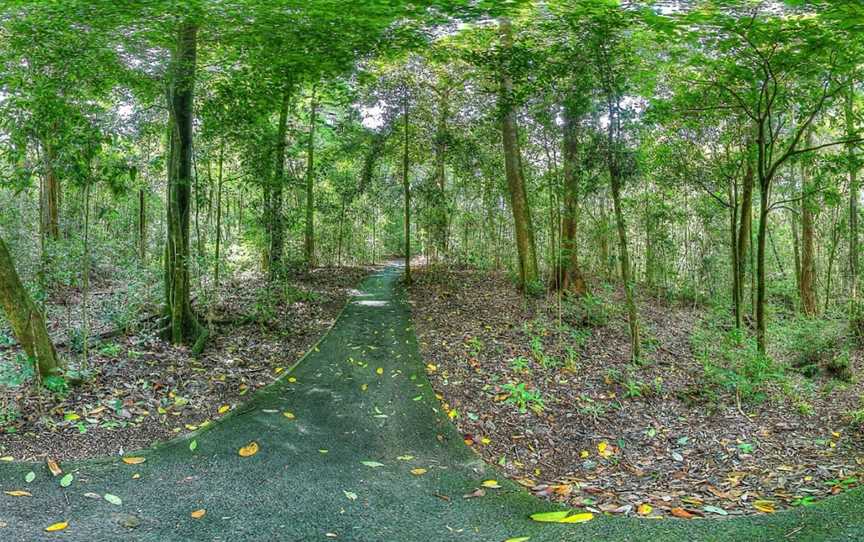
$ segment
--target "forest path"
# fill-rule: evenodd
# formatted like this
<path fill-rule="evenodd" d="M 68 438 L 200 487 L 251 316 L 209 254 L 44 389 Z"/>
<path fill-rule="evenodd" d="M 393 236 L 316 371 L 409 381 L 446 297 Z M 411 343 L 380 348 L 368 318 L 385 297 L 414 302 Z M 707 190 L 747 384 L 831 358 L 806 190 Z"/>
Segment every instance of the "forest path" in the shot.
<path fill-rule="evenodd" d="M 530 541 L 739 541 L 864 540 L 864 500 L 857 490 L 813 507 L 774 515 L 730 520 L 644 520 L 601 516 L 579 525 L 538 524 L 527 519 L 530 513 L 554 509 L 498 475 L 469 450 L 442 412 L 425 376 L 407 306 L 398 283 L 400 268 L 394 266 L 368 277 L 330 332 L 288 376 L 261 392 L 224 419 L 187 439 L 167 443 L 136 455 L 147 457 L 143 464 L 127 465 L 116 458 L 63 465 L 76 479 L 64 490 L 42 464 L 0 464 L 0 490 L 27 489 L 33 497 L 0 497 L 0 541 L 62 540 L 95 541 L 300 541 L 333 540 L 381 542 L 502 541 L 512 537 L 530 537 Z M 484 497 L 466 500 L 461 497 L 491 478 L 499 478 L 502 489 L 488 489 Z M 123 500 L 121 507 L 83 494 L 114 494 Z M 252 457 L 239 457 L 238 450 L 254 440 L 260 448 Z M 44 532 L 46 526 L 65 520 L 69 525 L 63 532 Z M 30 485 L 23 480 L 30 469 L 38 474 Z M 189 513 L 205 508 L 204 518 L 194 520 Z M 411 474 L 417 468 L 427 469 L 422 475 Z M 198 448 L 189 451 L 192 437 Z"/>

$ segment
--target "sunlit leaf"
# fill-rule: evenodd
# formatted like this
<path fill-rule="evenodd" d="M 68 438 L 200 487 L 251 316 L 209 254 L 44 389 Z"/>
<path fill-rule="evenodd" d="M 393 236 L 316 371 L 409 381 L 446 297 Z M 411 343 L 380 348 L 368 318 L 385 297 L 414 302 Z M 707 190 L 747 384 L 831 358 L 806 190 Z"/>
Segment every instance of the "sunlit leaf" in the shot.
<path fill-rule="evenodd" d="M 244 446 L 239 449 L 238 454 L 242 457 L 249 457 L 253 456 L 258 453 L 259 449 L 258 442 L 253 441 L 248 444 Z"/>

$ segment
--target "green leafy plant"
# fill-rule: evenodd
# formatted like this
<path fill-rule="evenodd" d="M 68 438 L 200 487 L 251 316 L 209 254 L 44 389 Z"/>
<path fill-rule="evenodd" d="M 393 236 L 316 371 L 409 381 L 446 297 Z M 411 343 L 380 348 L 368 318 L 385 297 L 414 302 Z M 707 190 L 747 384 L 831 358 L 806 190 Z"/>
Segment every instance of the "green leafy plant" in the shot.
<path fill-rule="evenodd" d="M 545 407 L 544 400 L 539 392 L 535 390 L 528 390 L 525 383 L 507 383 L 501 387 L 510 394 L 505 402 L 515 404 L 521 414 L 526 414 L 528 407 L 536 412 L 542 411 Z"/>
<path fill-rule="evenodd" d="M 519 356 L 510 361 L 511 368 L 515 371 L 522 373 L 530 373 L 530 363 L 528 359 L 522 356 Z"/>

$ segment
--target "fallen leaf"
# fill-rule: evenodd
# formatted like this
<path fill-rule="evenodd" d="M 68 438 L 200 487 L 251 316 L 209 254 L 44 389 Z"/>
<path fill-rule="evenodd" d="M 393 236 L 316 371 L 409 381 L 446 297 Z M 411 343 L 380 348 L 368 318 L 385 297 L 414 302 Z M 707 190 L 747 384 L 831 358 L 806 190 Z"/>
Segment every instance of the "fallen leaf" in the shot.
<path fill-rule="evenodd" d="M 25 481 L 26 483 L 30 483 L 34 481 L 36 477 L 36 476 L 35 472 L 31 471 L 30 470 L 25 477 Z"/>
<path fill-rule="evenodd" d="M 517 537 L 513 538 L 509 538 L 503 542 L 526 542 L 531 539 L 529 538 L 531 537 Z"/>
<path fill-rule="evenodd" d="M 9 496 L 16 497 L 29 497 L 33 495 L 29 492 L 24 490 L 12 490 L 10 491 L 4 491 L 5 494 Z"/>
<path fill-rule="evenodd" d="M 123 457 L 122 459 L 123 463 L 130 465 L 135 465 L 143 463 L 147 460 L 143 457 Z"/>
<path fill-rule="evenodd" d="M 68 472 L 60 481 L 60 486 L 64 488 L 69 487 L 71 484 L 74 478 L 72 474 Z"/>
<path fill-rule="evenodd" d="M 227 404 L 219 407 L 218 412 L 220 414 L 224 414 L 230 410 L 231 409 L 230 405 L 228 405 Z"/>
<path fill-rule="evenodd" d="M 352 492 L 342 490 L 345 496 L 345 497 L 352 501 L 356 501 L 358 497 L 357 494 Z"/>
<path fill-rule="evenodd" d="M 190 516 L 194 519 L 199 519 L 203 518 L 206 514 L 206 510 L 204 509 L 199 509 L 190 513 Z"/>
<path fill-rule="evenodd" d="M 283 412 L 283 416 L 286 418 L 290 420 L 293 420 L 297 417 L 291 412 L 285 411 L 287 412 Z"/>
<path fill-rule="evenodd" d="M 497 489 L 501 487 L 497 480 L 486 480 L 481 483 L 481 486 L 485 488 Z"/>
<path fill-rule="evenodd" d="M 646 503 L 642 503 L 637 509 L 637 512 L 639 515 L 646 516 L 650 514 L 653 510 L 652 506 Z"/>
<path fill-rule="evenodd" d="M 384 369 L 382 367 L 378 367 L 376 370 L 376 372 L 378 375 L 382 375 L 384 373 Z"/>
<path fill-rule="evenodd" d="M 121 506 L 122 504 L 122 499 L 117 496 L 112 494 L 106 493 L 104 496 L 105 501 L 117 506 Z"/>
<path fill-rule="evenodd" d="M 414 459 L 414 456 L 412 455 L 403 455 L 397 457 L 397 460 L 406 461 L 410 461 Z"/>
<path fill-rule="evenodd" d="M 63 521 L 65 522 L 61 522 L 55 523 L 45 528 L 46 533 L 47 532 L 53 532 L 65 530 L 68 526 L 68 522 Z"/>
<path fill-rule="evenodd" d="M 557 511 L 531 514 L 530 518 L 534 521 L 540 522 L 563 523 L 580 523 L 589 521 L 593 519 L 593 514 L 589 512 L 570 515 L 570 510 L 565 510 L 561 511 Z"/>
<path fill-rule="evenodd" d="M 757 500 L 753 502 L 754 508 L 764 513 L 774 513 L 776 510 L 776 505 L 773 501 L 763 500 Z"/>
<path fill-rule="evenodd" d="M 197 448 L 198 445 L 197 440 L 192 440 L 189 444 L 189 450 L 194 452 Z"/>
<path fill-rule="evenodd" d="M 58 462 L 51 458 L 47 458 L 46 461 L 47 466 L 52 475 L 56 477 L 62 474 L 62 470 L 59 465 Z"/>
<path fill-rule="evenodd" d="M 0 457 L 0 461 L 6 462 L 10 462 L 14 461 L 14 457 L 12 456 L 2 456 L 4 457 Z"/>
<path fill-rule="evenodd" d="M 471 493 L 463 495 L 463 498 L 466 499 L 477 498 L 482 497 L 486 495 L 486 491 L 481 488 L 477 488 Z"/>
<path fill-rule="evenodd" d="M 601 441 L 597 446 L 598 452 L 603 458 L 609 458 L 613 453 L 605 441 Z"/>
<path fill-rule="evenodd" d="M 259 447 L 258 442 L 253 441 L 248 444 L 240 448 L 238 452 L 241 457 L 250 457 L 258 453 Z"/>
<path fill-rule="evenodd" d="M 671 509 L 671 514 L 676 517 L 684 519 L 691 519 L 695 516 L 683 508 L 677 507 Z"/>
<path fill-rule="evenodd" d="M 709 513 L 713 513 L 719 515 L 724 516 L 728 515 L 728 512 L 721 508 L 711 505 L 707 505 L 702 508 L 702 510 Z"/>
<path fill-rule="evenodd" d="M 384 466 L 384 464 L 378 462 L 372 461 L 362 461 L 361 463 L 366 466 L 372 468 L 379 468 Z"/>
<path fill-rule="evenodd" d="M 428 469 L 422 468 L 415 468 L 410 471 L 411 473 L 412 474 L 416 476 L 420 476 L 426 473 Z"/>

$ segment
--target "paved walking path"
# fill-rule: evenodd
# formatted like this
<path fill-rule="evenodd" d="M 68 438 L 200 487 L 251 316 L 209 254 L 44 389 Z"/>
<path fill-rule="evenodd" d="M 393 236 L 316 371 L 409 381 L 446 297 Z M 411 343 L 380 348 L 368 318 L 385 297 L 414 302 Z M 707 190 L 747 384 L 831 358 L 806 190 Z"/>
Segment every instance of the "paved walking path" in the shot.
<path fill-rule="evenodd" d="M 600 516 L 587 523 L 574 525 L 538 524 L 527 519 L 530 513 L 555 509 L 502 478 L 470 451 L 440 409 L 423 371 L 408 309 L 398 285 L 399 269 L 393 266 L 367 278 L 329 334 L 289 375 L 201 433 L 133 455 L 146 457 L 143 464 L 127 465 L 116 458 L 63 465 L 76 478 L 66 489 L 41 464 L 0 464 L 0 490 L 27 489 L 33 497 L 0 497 L 0 541 L 70 540 L 81 541 L 338 541 L 375 542 L 502 541 L 516 537 L 530 537 L 530 541 L 745 541 L 864 540 L 864 496 L 857 490 L 807 509 L 735 520 L 650 520 Z M 485 498 L 462 499 L 484 480 L 498 478 L 503 488 L 487 490 Z M 260 448 L 254 456 L 240 457 L 237 451 L 254 440 Z M 113 494 L 123 499 L 120 506 L 92 498 L 93 494 Z M 51 533 L 43 531 L 48 525 L 68 521 L 66 530 Z M 34 469 L 37 479 L 28 485 L 23 478 Z M 202 519 L 191 518 L 190 512 L 206 509 Z M 411 474 L 412 469 L 427 469 L 422 475 Z M 193 437 L 198 448 L 189 450 Z"/>

